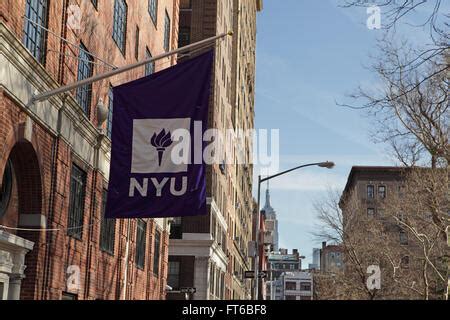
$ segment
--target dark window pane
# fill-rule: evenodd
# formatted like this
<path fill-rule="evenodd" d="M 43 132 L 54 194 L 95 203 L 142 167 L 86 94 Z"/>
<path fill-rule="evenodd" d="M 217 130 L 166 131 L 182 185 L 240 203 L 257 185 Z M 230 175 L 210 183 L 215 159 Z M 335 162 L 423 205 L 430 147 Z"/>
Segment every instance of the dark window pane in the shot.
<path fill-rule="evenodd" d="M 151 62 L 145 65 L 145 76 L 147 76 L 154 73 L 155 69 L 155 63 L 153 62 Z M 148 48 L 146 48 L 146 59 L 148 59 L 152 58 L 152 56 Z"/>
<path fill-rule="evenodd" d="M 288 290 L 296 290 L 296 282 L 286 282 L 285 285 L 285 289 Z"/>
<path fill-rule="evenodd" d="M 86 47 L 82 43 L 80 46 L 78 64 L 78 75 L 77 79 L 80 81 L 88 78 L 93 75 L 93 58 L 88 52 Z M 79 104 L 82 108 L 85 114 L 89 117 L 90 105 L 91 104 L 92 84 L 88 84 L 90 85 L 85 85 L 78 88 L 76 92 L 76 99 Z"/>
<path fill-rule="evenodd" d="M 378 186 L 378 194 L 380 198 L 386 198 L 386 186 L 382 185 L 384 186 Z"/>
<path fill-rule="evenodd" d="M 179 287 L 180 267 L 180 262 L 178 261 L 169 261 L 168 270 L 168 278 L 167 282 L 169 286 L 173 288 L 174 290 L 178 290 L 180 286 Z"/>
<path fill-rule="evenodd" d="M 367 188 L 367 198 L 369 199 L 373 199 L 374 197 L 374 186 L 372 185 L 368 185 Z"/>
<path fill-rule="evenodd" d="M 164 31 L 164 47 L 165 51 L 169 51 L 170 49 L 170 37 L 171 27 L 171 23 L 169 15 L 166 10 L 165 16 Z"/>
<path fill-rule="evenodd" d="M 8 207 L 9 202 L 11 194 L 13 179 L 13 171 L 12 164 L 10 160 L 6 161 L 6 166 L 4 170 L 1 187 L 0 188 L 0 218 L 5 214 Z"/>
<path fill-rule="evenodd" d="M 46 46 L 46 40 L 45 31 L 41 27 L 48 28 L 48 0 L 26 0 L 26 6 L 25 13 L 24 36 L 23 41 L 25 46 L 38 61 L 43 64 L 45 62 Z"/>
<path fill-rule="evenodd" d="M 140 30 L 138 26 L 136 26 L 135 37 L 135 57 L 137 61 L 139 58 L 139 50 L 140 34 Z"/>
<path fill-rule="evenodd" d="M 178 43 L 178 47 L 180 48 L 190 44 L 191 42 L 191 31 L 190 27 L 180 27 L 179 30 Z"/>
<path fill-rule="evenodd" d="M 114 7 L 113 33 L 113 39 L 119 48 L 122 53 L 125 54 L 126 40 L 127 15 L 127 3 L 123 0 L 115 0 Z"/>
<path fill-rule="evenodd" d="M 311 291 L 311 283 L 305 282 L 300 282 L 300 290 L 303 291 Z"/>
<path fill-rule="evenodd" d="M 401 230 L 399 234 L 400 242 L 401 245 L 408 245 L 408 237 L 407 233 L 403 230 Z"/>
<path fill-rule="evenodd" d="M 152 20 L 155 25 L 157 24 L 157 14 L 158 0 L 149 0 L 148 3 L 148 9 L 150 16 Z"/>
<path fill-rule="evenodd" d="M 137 267 L 143 269 L 145 264 L 145 260 L 146 240 L 146 234 L 147 224 L 144 220 L 140 219 L 137 222 L 136 246 L 136 263 Z"/>
<path fill-rule="evenodd" d="M 159 230 L 156 230 L 155 234 L 154 251 L 154 258 L 153 269 L 153 273 L 157 276 L 159 275 L 160 263 L 160 253 L 161 247 L 160 249 L 161 234 Z"/>
<path fill-rule="evenodd" d="M 114 252 L 115 238 L 115 219 L 107 219 L 104 217 L 105 213 L 107 196 L 107 192 L 108 191 L 104 190 L 102 196 L 102 218 L 101 222 L 100 243 L 100 249 L 111 254 L 115 253 Z"/>
<path fill-rule="evenodd" d="M 175 217 L 170 226 L 170 239 L 181 239 L 182 237 L 182 222 L 181 217 Z"/>
<path fill-rule="evenodd" d="M 67 234 L 75 238 L 81 239 L 82 237 L 84 214 L 85 191 L 86 185 L 86 173 L 76 165 L 72 165 L 69 201 L 68 229 Z"/>

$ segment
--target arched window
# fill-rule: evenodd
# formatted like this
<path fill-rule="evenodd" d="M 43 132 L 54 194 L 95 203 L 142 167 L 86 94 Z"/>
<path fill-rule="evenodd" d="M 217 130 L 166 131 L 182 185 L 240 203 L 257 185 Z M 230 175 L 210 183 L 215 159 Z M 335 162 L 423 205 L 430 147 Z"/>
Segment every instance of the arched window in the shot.
<path fill-rule="evenodd" d="M 12 184 L 12 176 L 13 178 L 12 169 L 12 165 L 10 160 L 8 160 L 8 161 L 5 168 L 2 180 L 2 182 L 0 190 L 0 218 L 3 217 L 3 216 L 6 212 L 11 194 Z"/>

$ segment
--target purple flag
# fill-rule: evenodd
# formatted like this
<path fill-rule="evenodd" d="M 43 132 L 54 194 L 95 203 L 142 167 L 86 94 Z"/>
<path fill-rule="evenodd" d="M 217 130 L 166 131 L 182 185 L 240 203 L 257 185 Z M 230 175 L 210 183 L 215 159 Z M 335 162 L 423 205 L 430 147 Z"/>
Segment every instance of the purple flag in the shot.
<path fill-rule="evenodd" d="M 205 164 L 203 158 L 199 161 L 198 154 L 203 154 L 204 142 L 200 143 L 200 150 L 195 150 L 195 141 L 202 138 L 207 126 L 213 50 L 159 72 L 114 88 L 114 112 L 112 124 L 112 140 L 111 163 L 108 193 L 105 216 L 109 218 L 147 218 L 202 215 L 206 214 L 206 189 Z M 180 138 L 182 132 L 190 134 L 190 139 Z M 194 131 L 201 136 L 195 138 Z M 197 153 L 196 162 L 193 155 Z M 183 146 L 188 147 L 188 153 Z M 174 161 L 174 155 L 179 157 Z"/>

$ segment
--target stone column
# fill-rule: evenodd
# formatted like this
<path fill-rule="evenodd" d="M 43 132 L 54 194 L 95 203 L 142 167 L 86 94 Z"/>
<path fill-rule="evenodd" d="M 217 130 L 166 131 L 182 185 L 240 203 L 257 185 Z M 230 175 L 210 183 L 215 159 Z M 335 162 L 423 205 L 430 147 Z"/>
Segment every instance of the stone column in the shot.
<path fill-rule="evenodd" d="M 9 281 L 9 282 L 8 300 L 20 300 L 21 285 L 22 279 L 26 278 L 22 275 L 19 275 L 15 274 L 17 275 L 11 275 Z"/>
<path fill-rule="evenodd" d="M 0 300 L 7 300 L 8 298 L 8 292 L 9 288 L 10 276 L 9 276 L 12 270 L 13 266 L 13 264 L 10 252 L 4 251 L 5 250 L 0 250 L 0 282 L 2 283 L 3 287 L 1 291 L 0 292 Z"/>
<path fill-rule="evenodd" d="M 207 280 L 209 273 L 208 265 L 209 257 L 200 257 L 196 256 L 195 259 L 194 283 L 196 289 L 196 293 L 194 295 L 194 300 L 207 300 L 208 286 L 209 285 Z"/>

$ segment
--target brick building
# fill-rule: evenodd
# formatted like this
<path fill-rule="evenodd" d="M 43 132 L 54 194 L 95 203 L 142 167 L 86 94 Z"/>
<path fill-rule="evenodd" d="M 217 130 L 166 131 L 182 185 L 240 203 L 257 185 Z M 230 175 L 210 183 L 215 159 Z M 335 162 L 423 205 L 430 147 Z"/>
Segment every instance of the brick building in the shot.
<path fill-rule="evenodd" d="M 322 247 L 320 250 L 320 271 L 326 273 L 331 273 L 344 270 L 344 251 L 342 245 L 327 245 L 326 242 L 322 242 Z"/>
<path fill-rule="evenodd" d="M 194 299 L 247 299 L 251 297 L 251 281 L 244 280 L 244 271 L 251 268 L 248 252 L 248 243 L 252 238 L 252 166 L 226 163 L 225 156 L 235 160 L 237 155 L 233 152 L 224 156 L 224 163 L 209 165 L 207 173 L 207 191 L 209 210 L 208 216 L 192 217 L 184 217 L 175 221 L 173 226 L 179 231 L 171 234 L 169 253 L 169 285 L 176 290 L 182 287 L 195 287 L 197 292 L 189 298 Z M 254 125 L 254 92 L 256 36 L 256 15 L 262 8 L 262 0 L 229 0 L 225 1 L 205 0 L 180 1 L 179 45 L 184 45 L 232 30 L 234 35 L 219 42 L 215 50 L 209 120 L 209 127 L 220 129 L 252 129 Z M 252 139 L 246 139 L 244 148 L 246 163 L 250 163 L 252 158 Z M 173 293 L 170 298 L 183 299 L 178 293 Z"/>
<path fill-rule="evenodd" d="M 398 265 L 404 276 L 413 281 L 419 282 L 423 280 L 423 247 L 410 231 L 392 218 L 393 214 L 416 228 L 420 228 L 422 233 L 429 236 L 430 232 L 427 226 L 432 224 L 432 215 L 427 211 L 424 199 L 417 198 L 421 192 L 426 198 L 428 193 L 420 189 L 413 190 L 413 193 L 407 194 L 412 190 L 406 188 L 408 174 L 413 171 L 411 167 L 365 166 L 354 166 L 351 170 L 341 198 L 340 205 L 343 211 L 343 224 L 350 228 L 361 220 L 380 222 L 383 227 L 382 234 L 386 236 L 382 239 L 399 258 Z M 430 297 L 441 297 L 444 290 L 442 282 L 435 274 L 430 273 L 427 280 L 430 288 Z M 429 251 L 430 258 L 440 273 L 445 274 L 446 269 L 442 257 L 433 256 Z M 357 209 L 361 211 L 361 215 L 357 215 L 358 219 L 354 218 L 352 195 L 354 195 L 358 204 Z M 446 244 L 443 240 L 437 238 L 432 246 L 439 252 L 441 246 Z M 343 258 L 344 272 L 350 272 L 345 255 Z M 399 201 L 409 205 L 404 207 L 399 205 Z M 434 190 L 435 195 L 441 195 L 440 191 Z M 388 298 L 390 293 L 386 290 L 384 293 Z M 392 280 L 382 279 L 381 283 Z M 409 212 L 403 212 L 406 208 L 410 208 Z M 383 260 L 379 264 L 383 270 Z M 424 183 L 428 183 L 424 174 Z M 415 224 L 418 220 L 414 219 L 420 219 L 419 225 Z M 424 173 L 429 169 L 422 168 Z M 392 208 L 393 201 L 397 205 Z M 323 270 L 321 258 L 321 272 Z M 395 296 L 396 300 L 402 296 Z M 333 249 L 332 252 L 339 252 Z M 438 206 L 439 210 L 443 209 Z M 410 298 L 411 295 L 405 297 Z"/>
<path fill-rule="evenodd" d="M 167 58 L 146 66 L 38 103 L 28 104 L 34 92 L 42 92 L 176 48 L 178 44 L 178 24 L 179 0 L 154 0 L 146 1 L 124 0 L 65 0 L 59 1 L 3 0 L 0 5 L 0 183 L 0 299 L 165 299 L 168 252 L 169 226 L 167 219 L 122 220 L 104 220 L 103 216 L 109 171 L 112 98 L 110 88 L 175 64 L 176 57 Z M 97 123 L 99 105 L 103 104 L 109 108 L 108 120 L 102 124 Z"/>

